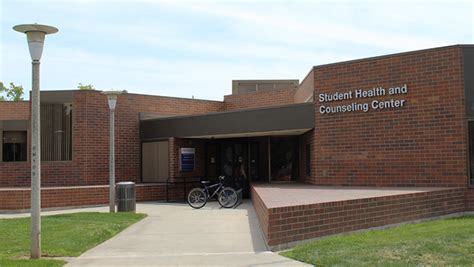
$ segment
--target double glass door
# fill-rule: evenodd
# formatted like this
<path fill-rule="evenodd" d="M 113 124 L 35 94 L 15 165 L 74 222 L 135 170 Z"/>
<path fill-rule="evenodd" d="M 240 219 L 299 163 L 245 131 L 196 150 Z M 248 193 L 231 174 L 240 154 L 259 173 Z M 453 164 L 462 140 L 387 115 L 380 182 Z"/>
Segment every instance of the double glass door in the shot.
<path fill-rule="evenodd" d="M 298 139 L 294 137 L 265 137 L 263 138 L 224 140 L 214 141 L 207 144 L 206 153 L 206 174 L 208 178 L 216 178 L 220 175 L 224 175 L 228 177 L 243 179 L 248 182 L 253 181 L 292 181 L 296 179 L 298 172 Z"/>

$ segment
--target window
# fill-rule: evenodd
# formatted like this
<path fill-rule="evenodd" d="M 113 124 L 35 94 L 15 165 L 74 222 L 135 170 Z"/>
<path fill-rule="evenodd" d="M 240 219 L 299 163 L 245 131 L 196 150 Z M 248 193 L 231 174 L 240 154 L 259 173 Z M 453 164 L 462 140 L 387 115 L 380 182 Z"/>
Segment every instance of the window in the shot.
<path fill-rule="evenodd" d="M 41 159 L 44 161 L 61 161 L 72 160 L 72 104 L 41 104 L 41 108 L 40 112 L 41 118 Z"/>
<path fill-rule="evenodd" d="M 469 160 L 470 160 L 469 164 L 470 176 L 469 174 L 470 180 L 469 181 L 470 186 L 474 186 L 474 121 L 469 121 L 468 124 L 469 145 Z"/>
<path fill-rule="evenodd" d="M 298 139 L 294 137 L 272 137 L 270 141 L 271 161 L 271 181 L 292 181 L 296 179 L 298 174 L 298 167 L 297 165 L 298 161 L 297 157 L 298 149 Z"/>
<path fill-rule="evenodd" d="M 311 175 L 311 148 L 310 144 L 307 144 L 305 147 L 305 157 L 306 173 L 307 175 Z"/>
<path fill-rule="evenodd" d="M 27 161 L 27 131 L 3 131 L 3 146 L 2 150 L 3 161 L 6 162 Z"/>

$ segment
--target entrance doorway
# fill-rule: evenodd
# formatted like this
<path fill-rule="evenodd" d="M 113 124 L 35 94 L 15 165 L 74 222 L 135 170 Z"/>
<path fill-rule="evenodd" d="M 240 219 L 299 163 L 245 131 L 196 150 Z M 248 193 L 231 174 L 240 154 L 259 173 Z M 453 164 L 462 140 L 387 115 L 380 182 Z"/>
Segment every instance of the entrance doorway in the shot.
<path fill-rule="evenodd" d="M 228 177 L 244 186 L 244 195 L 248 195 L 249 187 L 250 182 L 295 181 L 298 176 L 298 137 L 253 137 L 251 138 L 221 139 L 206 142 L 206 177 L 210 179 L 215 179 L 221 175 Z"/>

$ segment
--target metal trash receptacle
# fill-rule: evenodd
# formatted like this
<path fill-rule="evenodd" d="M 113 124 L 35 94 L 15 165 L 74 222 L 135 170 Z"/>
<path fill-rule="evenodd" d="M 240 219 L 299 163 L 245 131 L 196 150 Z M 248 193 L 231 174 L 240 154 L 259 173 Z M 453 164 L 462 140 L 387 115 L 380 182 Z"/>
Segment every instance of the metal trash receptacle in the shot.
<path fill-rule="evenodd" d="M 117 211 L 120 212 L 135 212 L 136 208 L 136 202 L 135 183 L 133 182 L 120 182 L 116 184 L 117 188 Z"/>

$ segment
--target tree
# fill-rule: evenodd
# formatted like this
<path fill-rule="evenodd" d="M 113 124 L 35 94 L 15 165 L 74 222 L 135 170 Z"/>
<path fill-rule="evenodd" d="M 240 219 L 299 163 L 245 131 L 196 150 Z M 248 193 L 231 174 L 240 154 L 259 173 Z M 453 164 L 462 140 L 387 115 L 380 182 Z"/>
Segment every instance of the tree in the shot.
<path fill-rule="evenodd" d="M 23 100 L 24 90 L 22 86 L 18 84 L 18 86 L 11 82 L 8 88 L 2 83 L 4 82 L 0 82 L 0 101 L 21 101 Z"/>
<path fill-rule="evenodd" d="M 94 86 L 90 84 L 86 85 L 84 85 L 81 83 L 79 83 L 77 87 L 80 90 L 95 90 L 95 87 Z"/>

